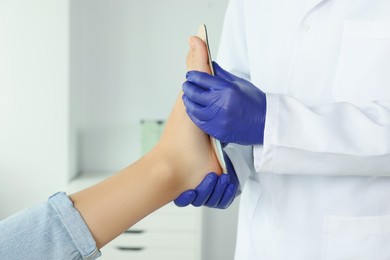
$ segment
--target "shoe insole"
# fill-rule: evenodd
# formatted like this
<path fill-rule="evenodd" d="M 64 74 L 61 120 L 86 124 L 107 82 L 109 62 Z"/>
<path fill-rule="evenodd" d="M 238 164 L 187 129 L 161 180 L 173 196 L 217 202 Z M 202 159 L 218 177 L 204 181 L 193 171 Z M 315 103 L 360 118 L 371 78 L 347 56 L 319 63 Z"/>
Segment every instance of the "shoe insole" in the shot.
<path fill-rule="evenodd" d="M 223 154 L 221 142 L 218 140 L 210 136 L 210 141 L 214 151 L 216 155 L 220 165 L 223 173 L 227 173 L 226 165 Z M 206 25 L 202 24 L 199 28 L 197 36 L 205 42 L 208 54 L 208 62 L 210 67 L 211 73 L 214 77 L 214 71 L 212 63 L 212 59 L 210 50 L 209 45 L 207 30 Z"/>

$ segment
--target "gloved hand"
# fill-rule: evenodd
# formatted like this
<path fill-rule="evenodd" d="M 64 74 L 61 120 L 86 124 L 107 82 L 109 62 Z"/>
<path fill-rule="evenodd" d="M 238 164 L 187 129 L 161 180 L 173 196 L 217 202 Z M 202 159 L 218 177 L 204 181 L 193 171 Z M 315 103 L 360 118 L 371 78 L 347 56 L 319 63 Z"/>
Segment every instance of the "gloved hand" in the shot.
<path fill-rule="evenodd" d="M 206 175 L 202 182 L 197 186 L 195 190 L 188 190 L 182 193 L 174 202 L 177 206 L 182 207 L 189 206 L 187 205 L 191 204 L 196 207 L 203 206 L 203 205 L 212 208 L 226 209 L 230 206 L 236 196 L 239 185 L 238 179 L 235 172 L 232 164 L 228 157 L 224 154 L 225 160 L 227 168 L 228 174 L 223 174 L 219 176 L 212 172 Z"/>
<path fill-rule="evenodd" d="M 205 132 L 211 136 L 225 143 L 236 143 L 244 145 L 248 145 L 263 144 L 266 110 L 266 95 L 253 84 L 222 69 L 217 63 L 213 62 L 215 77 L 206 73 L 197 71 L 189 71 L 186 76 L 187 80 L 183 85 L 183 101 L 185 105 L 187 113 L 194 123 Z"/>

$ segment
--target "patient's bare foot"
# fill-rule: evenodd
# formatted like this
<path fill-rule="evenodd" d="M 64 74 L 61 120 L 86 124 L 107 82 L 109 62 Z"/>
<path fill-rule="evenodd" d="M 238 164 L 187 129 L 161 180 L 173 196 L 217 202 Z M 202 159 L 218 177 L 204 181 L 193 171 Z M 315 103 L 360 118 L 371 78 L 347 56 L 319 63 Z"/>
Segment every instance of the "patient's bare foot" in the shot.
<path fill-rule="evenodd" d="M 204 42 L 199 37 L 195 36 L 194 36 L 189 39 L 190 50 L 187 55 L 186 66 L 187 64 L 187 69 L 188 71 L 193 70 L 205 72 L 211 74 L 210 65 L 209 67 L 208 58 L 208 54 L 206 46 Z"/>
<path fill-rule="evenodd" d="M 162 149 L 167 161 L 173 166 L 173 171 L 179 178 L 179 180 L 185 189 L 191 189 L 196 187 L 202 180 L 207 173 L 214 172 L 221 174 L 222 170 L 211 146 L 208 135 L 198 128 L 189 118 L 185 111 L 185 107 L 182 100 L 182 92 L 181 92 L 168 119 L 165 129 L 158 145 L 158 149 Z M 203 41 L 199 38 L 194 36 L 190 38 L 190 50 L 187 57 L 187 70 L 197 70 L 207 72 L 211 72 L 208 63 L 207 50 Z"/>

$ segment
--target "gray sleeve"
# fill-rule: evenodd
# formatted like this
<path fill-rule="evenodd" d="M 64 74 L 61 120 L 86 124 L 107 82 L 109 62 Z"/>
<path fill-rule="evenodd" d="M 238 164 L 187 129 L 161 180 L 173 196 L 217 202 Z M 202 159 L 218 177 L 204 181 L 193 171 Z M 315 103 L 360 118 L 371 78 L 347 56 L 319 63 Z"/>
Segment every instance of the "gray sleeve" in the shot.
<path fill-rule="evenodd" d="M 65 193 L 61 192 L 55 194 L 49 198 L 48 202 L 42 203 L 36 206 L 17 213 L 0 222 L 0 259 L 29 259 L 33 260 L 37 259 L 96 259 L 101 255 L 91 234 L 80 213 L 73 207 L 73 203 Z"/>

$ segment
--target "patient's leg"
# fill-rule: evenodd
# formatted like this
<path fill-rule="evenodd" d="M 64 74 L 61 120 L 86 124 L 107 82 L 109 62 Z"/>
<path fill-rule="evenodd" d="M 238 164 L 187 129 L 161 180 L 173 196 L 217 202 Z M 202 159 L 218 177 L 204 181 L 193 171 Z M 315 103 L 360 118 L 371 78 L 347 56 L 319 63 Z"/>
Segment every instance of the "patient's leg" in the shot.
<path fill-rule="evenodd" d="M 186 113 L 182 98 L 182 91 L 178 97 L 167 123 L 159 144 L 165 151 L 166 155 L 168 155 L 175 172 L 181 175 L 183 181 L 188 189 L 195 188 L 202 180 L 207 173 L 211 172 L 222 173 L 220 166 L 210 143 L 209 137 L 193 123 Z M 200 38 L 196 37 L 190 37 L 190 50 L 187 56 L 187 70 L 197 70 L 206 72 L 210 72 L 206 46 Z"/>

